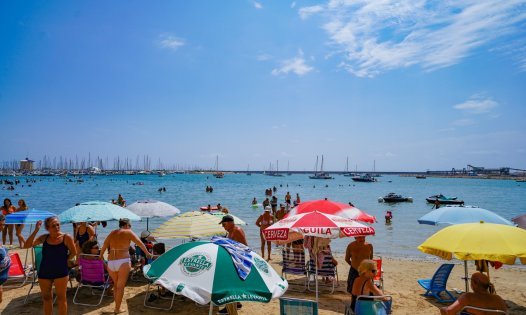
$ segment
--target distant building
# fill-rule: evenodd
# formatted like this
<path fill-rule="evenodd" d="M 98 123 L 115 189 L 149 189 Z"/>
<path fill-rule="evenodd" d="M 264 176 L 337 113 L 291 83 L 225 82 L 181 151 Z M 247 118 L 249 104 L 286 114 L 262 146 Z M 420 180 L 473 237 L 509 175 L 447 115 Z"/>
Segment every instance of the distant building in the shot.
<path fill-rule="evenodd" d="M 25 171 L 32 171 L 33 169 L 33 165 L 34 161 L 29 159 L 26 156 L 26 159 L 20 161 L 20 170 Z"/>

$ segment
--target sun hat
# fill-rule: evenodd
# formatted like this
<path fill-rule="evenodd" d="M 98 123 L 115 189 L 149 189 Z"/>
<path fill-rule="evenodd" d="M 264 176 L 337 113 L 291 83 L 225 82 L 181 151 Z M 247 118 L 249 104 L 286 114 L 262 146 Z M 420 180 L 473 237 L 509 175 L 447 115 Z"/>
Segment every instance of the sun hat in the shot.
<path fill-rule="evenodd" d="M 270 212 L 271 211 L 271 207 L 270 206 L 266 206 L 264 209 L 265 212 L 268 212 L 266 211 Z"/>
<path fill-rule="evenodd" d="M 140 237 L 141 238 L 148 238 L 151 234 L 149 231 L 145 230 L 141 232 Z"/>

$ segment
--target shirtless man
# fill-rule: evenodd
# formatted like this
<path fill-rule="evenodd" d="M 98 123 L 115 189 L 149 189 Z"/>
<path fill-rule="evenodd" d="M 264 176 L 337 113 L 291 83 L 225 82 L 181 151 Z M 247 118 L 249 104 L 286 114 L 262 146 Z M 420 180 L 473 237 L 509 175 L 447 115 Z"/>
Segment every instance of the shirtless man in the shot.
<path fill-rule="evenodd" d="M 234 225 L 234 218 L 230 215 L 225 215 L 222 219 L 220 223 L 223 227 L 228 233 L 227 237 L 230 239 L 234 240 L 247 246 L 248 246 L 245 235 L 244 231 L 239 227 Z"/>
<path fill-rule="evenodd" d="M 265 248 L 266 244 L 267 246 L 268 255 L 267 260 L 271 260 L 271 243 L 270 241 L 266 241 L 264 237 L 263 230 L 270 226 L 274 223 L 274 217 L 270 214 L 271 212 L 271 207 L 266 207 L 263 214 L 259 216 L 259 217 L 256 222 L 256 227 L 257 225 L 260 229 L 261 247 L 262 254 L 262 258 L 264 258 Z"/>
<path fill-rule="evenodd" d="M 470 306 L 507 311 L 507 307 L 503 299 L 499 296 L 495 294 L 491 294 L 489 291 L 490 283 L 488 278 L 484 273 L 476 272 L 471 277 L 471 287 L 473 292 L 464 293 L 453 303 L 450 306 L 441 308 L 441 314 L 456 314 L 462 310 L 466 306 Z M 469 314 L 485 314 L 485 312 L 469 309 Z"/>
<path fill-rule="evenodd" d="M 220 223 L 223 227 L 228 233 L 227 237 L 233 240 L 248 246 L 244 231 L 239 227 L 234 225 L 234 218 L 230 215 L 225 215 L 222 219 Z M 218 314 L 228 314 L 227 307 L 226 307 L 218 311 Z M 240 309 L 243 305 L 237 301 L 237 309 Z"/>
<path fill-rule="evenodd" d="M 358 269 L 361 263 L 365 259 L 373 259 L 373 246 L 365 241 L 365 236 L 357 236 L 354 241 L 350 243 L 347 247 L 346 251 L 345 260 L 351 267 L 349 273 L 347 283 L 347 292 L 351 293 L 354 281 L 359 275 Z"/>
<path fill-rule="evenodd" d="M 108 250 L 108 259 L 107 266 L 108 272 L 114 283 L 114 293 L 115 307 L 114 312 L 116 314 L 125 312 L 121 307 L 125 287 L 131 267 L 130 262 L 129 248 L 132 241 L 144 252 L 148 259 L 152 256 L 139 238 L 131 229 L 131 224 L 129 219 L 119 219 L 119 229 L 112 231 L 107 237 L 100 252 L 100 259 L 103 260 L 105 251 Z"/>

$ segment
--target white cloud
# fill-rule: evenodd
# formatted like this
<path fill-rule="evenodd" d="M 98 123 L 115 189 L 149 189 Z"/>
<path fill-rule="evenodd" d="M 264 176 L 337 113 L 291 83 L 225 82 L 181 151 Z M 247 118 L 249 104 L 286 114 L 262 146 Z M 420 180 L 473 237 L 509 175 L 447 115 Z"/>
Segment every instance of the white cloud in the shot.
<path fill-rule="evenodd" d="M 314 68 L 308 65 L 303 57 L 303 53 L 300 51 L 298 56 L 294 58 L 281 61 L 281 67 L 273 69 L 271 73 L 274 75 L 285 75 L 290 73 L 290 72 L 294 73 L 299 76 L 302 76 L 312 71 Z"/>
<path fill-rule="evenodd" d="M 297 2 L 293 1 L 290 6 L 292 9 L 295 8 L 296 4 L 296 3 Z"/>
<path fill-rule="evenodd" d="M 463 0 L 453 1 L 409 0 L 331 0 L 326 4 L 299 8 L 300 18 L 305 19 L 314 14 L 319 14 L 327 19 L 323 26 L 330 39 L 330 44 L 336 48 L 333 56 L 341 56 L 343 60 L 339 66 L 359 77 L 372 77 L 389 70 L 418 65 L 429 71 L 457 64 L 470 55 L 475 54 L 475 49 L 496 44 L 497 40 L 505 36 L 520 36 L 521 25 L 526 19 L 526 15 L 523 10 L 524 0 L 491 0 L 483 1 Z M 520 68 L 526 71 L 526 52 L 517 58 Z"/>
<path fill-rule="evenodd" d="M 178 48 L 183 46 L 185 45 L 185 41 L 172 35 L 168 34 L 163 34 L 159 36 L 158 44 L 159 43 L 161 47 L 173 50 L 177 50 Z"/>
<path fill-rule="evenodd" d="M 452 125 L 459 126 L 464 126 L 473 125 L 475 122 L 471 119 L 460 119 L 455 121 L 454 122 L 453 120 Z"/>
<path fill-rule="evenodd" d="M 324 10 L 323 6 L 319 5 L 315 5 L 315 6 L 304 7 L 299 9 L 299 14 L 301 19 L 306 19 L 312 15 L 315 14 L 322 12 Z"/>
<path fill-rule="evenodd" d="M 463 103 L 455 105 L 453 108 L 465 111 L 469 113 L 477 114 L 486 113 L 490 111 L 494 108 L 498 106 L 499 104 L 491 99 L 479 95 L 475 95 L 468 100 Z"/>
<path fill-rule="evenodd" d="M 263 8 L 262 4 L 256 1 L 254 1 L 253 4 L 256 9 L 261 9 Z"/>

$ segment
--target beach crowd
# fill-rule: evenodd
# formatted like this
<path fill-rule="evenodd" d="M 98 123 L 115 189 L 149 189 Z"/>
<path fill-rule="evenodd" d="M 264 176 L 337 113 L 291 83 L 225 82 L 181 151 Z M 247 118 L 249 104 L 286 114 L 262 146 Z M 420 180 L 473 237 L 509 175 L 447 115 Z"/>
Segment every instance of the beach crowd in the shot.
<path fill-rule="evenodd" d="M 29 209 L 24 199 L 18 200 L 16 208 L 7 197 L 1 206 L 0 225 L 2 232 L 2 245 L 13 246 L 14 235 L 18 240 L 18 246 L 22 249 L 40 247 L 42 252 L 41 259 L 37 271 L 44 314 L 53 314 L 55 295 L 58 314 L 68 314 L 68 308 L 66 295 L 69 278 L 75 278 L 80 282 L 79 264 L 84 260 L 95 260 L 100 262 L 110 279 L 109 291 L 114 295 L 114 314 L 122 313 L 126 311 L 122 304 L 126 284 L 135 267 L 141 267 L 164 253 L 164 244 L 158 243 L 149 231 L 142 231 L 139 236 L 133 232 L 131 221 L 125 218 L 119 220 L 118 228 L 114 230 L 102 241 L 97 238 L 97 227 L 106 222 L 81 222 L 74 224 L 73 235 L 62 232 L 60 220 L 55 216 L 37 222 L 34 229 L 26 239 L 23 234 L 24 224 L 5 224 L 5 216 Z M 344 260 L 349 266 L 346 289 L 349 296 L 350 312 L 354 312 L 357 296 L 385 297 L 383 289 L 375 280 L 382 268 L 374 258 L 373 245 L 367 241 L 365 236 L 357 236 L 347 246 Z M 266 197 L 262 203 L 263 212 L 254 223 L 260 228 L 261 246 L 261 257 L 271 260 L 272 243 L 265 239 L 262 231 L 285 217 L 293 207 L 301 204 L 300 196 L 296 193 L 294 199 L 289 191 L 285 194 L 281 204 L 276 193 L 277 187 L 265 189 Z M 452 305 L 440 309 L 441 314 L 455 314 L 467 305 L 496 309 L 506 311 L 506 303 L 497 295 L 491 293 L 491 284 L 485 273 L 477 272 L 471 276 L 471 286 L 474 292 L 462 294 Z M 338 263 L 332 256 L 329 243 L 322 244 L 322 250 L 316 250 L 313 240 L 307 237 L 279 247 L 284 254 L 290 251 L 303 252 L 306 248 L 312 257 L 318 255 L 320 261 L 327 261 L 335 267 Z M 225 213 L 220 222 L 229 238 L 247 246 L 246 234 L 242 228 L 234 224 L 234 217 L 228 214 L 229 210 L 219 204 L 214 209 Z M 8 271 L 13 262 L 5 246 L 0 248 L 0 303 L 2 303 L 2 285 L 8 278 Z M 120 194 L 113 203 L 125 208 L 126 202 Z M 219 309 L 219 314 L 228 314 L 228 308 Z M 254 208 L 259 205 L 255 196 L 252 201 Z M 234 307 L 238 309 L 242 308 L 242 303 L 235 303 Z M 204 211 L 211 212 L 213 208 L 209 205 Z M 337 281 L 328 276 L 326 282 Z M 42 227 L 47 231 L 39 235 Z M 211 187 L 207 187 L 206 192 L 212 192 Z M 301 257 L 294 254 L 294 259 Z"/>

